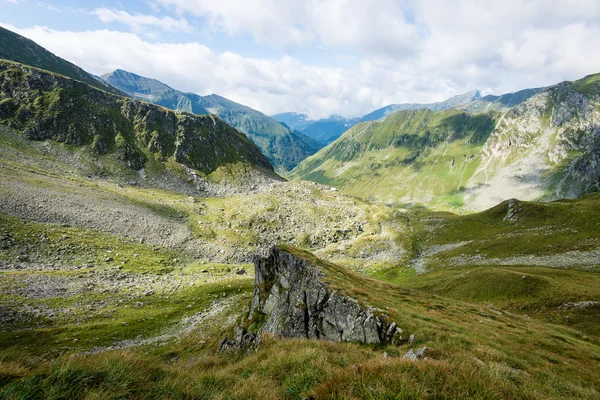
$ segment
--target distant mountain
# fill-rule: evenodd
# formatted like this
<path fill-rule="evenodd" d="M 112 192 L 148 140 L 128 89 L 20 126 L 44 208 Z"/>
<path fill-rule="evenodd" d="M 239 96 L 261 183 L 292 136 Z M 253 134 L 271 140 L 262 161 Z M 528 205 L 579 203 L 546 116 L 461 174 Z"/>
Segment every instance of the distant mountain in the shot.
<path fill-rule="evenodd" d="M 0 27 L 0 59 L 13 61 L 63 75 L 83 82 L 96 88 L 116 94 L 122 94 L 115 88 L 96 78 L 79 67 L 55 55 L 31 40 L 24 37 L 4 28 Z"/>
<path fill-rule="evenodd" d="M 487 95 L 474 100 L 459 107 L 471 113 L 476 113 L 494 110 L 499 111 L 505 111 L 519 104 L 547 88 L 534 88 L 532 89 L 525 89 L 517 92 L 504 94 L 499 96 L 491 95 Z"/>
<path fill-rule="evenodd" d="M 312 138 L 326 145 L 334 141 L 346 131 L 361 120 L 358 118 L 345 118 L 338 115 L 334 115 L 328 118 L 315 121 L 311 123 L 302 129 L 301 132 L 307 136 Z"/>
<path fill-rule="evenodd" d="M 359 118 L 347 118 L 337 115 L 333 115 L 324 119 L 314 120 L 310 120 L 306 114 L 302 114 L 291 112 L 273 115 L 272 118 L 298 131 L 324 145 L 331 143 L 360 120 Z"/>
<path fill-rule="evenodd" d="M 277 171 L 284 173 L 294 167 L 301 161 L 322 147 L 319 143 L 302 134 L 251 108 L 237 103 L 215 94 L 204 96 L 178 91 L 159 81 L 121 70 L 117 70 L 101 77 L 104 81 L 136 98 L 145 100 L 175 110 L 199 114 L 211 113 L 217 115 L 229 124 L 247 135 L 261 150 L 274 166 Z"/>
<path fill-rule="evenodd" d="M 472 90 L 472 91 L 452 97 L 441 102 L 425 104 L 411 103 L 393 104 L 383 107 L 363 116 L 360 120 L 362 122 L 367 121 L 382 120 L 389 115 L 395 112 L 403 110 L 407 110 L 428 109 L 434 111 L 440 111 L 450 109 L 479 99 L 481 96 L 479 90 Z"/>
<path fill-rule="evenodd" d="M 301 131 L 304 128 L 315 121 L 309 119 L 308 115 L 300 113 L 290 112 L 281 113 L 270 116 L 277 121 L 283 123 L 289 127 L 293 129 Z"/>
<path fill-rule="evenodd" d="M 247 137 L 212 115 L 200 116 L 176 112 L 145 102 L 104 92 L 82 82 L 43 70 L 8 61 L 0 61 L 0 123 L 23 133 L 28 139 L 61 142 L 77 147 L 84 147 L 97 156 L 112 156 L 134 170 L 142 169 L 150 160 L 154 163 L 171 160 L 208 175 L 221 167 L 238 164 L 248 166 L 268 176 L 275 176 L 271 164 L 255 145 Z"/>
<path fill-rule="evenodd" d="M 333 115 L 324 119 L 314 120 L 310 120 L 306 114 L 302 114 L 290 112 L 278 114 L 272 117 L 277 120 L 284 123 L 288 126 L 299 131 L 305 135 L 325 145 L 329 144 L 334 141 L 346 131 L 358 123 L 367 121 L 378 120 L 383 120 L 389 115 L 397 111 L 406 110 L 429 109 L 435 111 L 445 110 L 466 104 L 470 104 L 481 97 L 479 91 L 474 90 L 467 93 L 455 96 L 442 102 L 427 104 L 394 104 L 383 107 L 361 117 L 353 118 L 347 118 L 337 115 Z M 483 107 L 483 105 L 475 105 L 472 107 Z"/>
<path fill-rule="evenodd" d="M 474 115 L 458 108 L 441 111 L 426 109 L 397 111 L 382 121 L 370 121 L 357 124 L 334 142 L 298 165 L 289 176 L 293 178 L 309 180 L 337 187 L 348 193 L 388 204 L 423 205 L 438 209 L 453 209 L 482 210 L 510 198 L 525 200 L 571 198 L 600 189 L 600 73 L 574 82 L 565 82 L 542 90 L 532 89 L 485 100 L 492 110 Z M 502 112 L 493 110 L 499 105 L 508 107 L 516 103 L 520 104 Z"/>

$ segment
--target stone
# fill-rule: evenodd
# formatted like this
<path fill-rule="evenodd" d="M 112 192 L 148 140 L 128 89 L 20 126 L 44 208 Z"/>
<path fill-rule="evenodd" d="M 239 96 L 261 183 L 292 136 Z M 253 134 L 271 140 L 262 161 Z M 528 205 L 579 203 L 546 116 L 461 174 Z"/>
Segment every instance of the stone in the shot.
<path fill-rule="evenodd" d="M 238 275 L 242 275 L 246 274 L 246 271 L 243 269 L 239 269 L 241 270 L 237 270 L 236 273 Z"/>
<path fill-rule="evenodd" d="M 220 342 L 218 350 L 221 351 L 238 352 L 241 350 L 250 350 L 255 347 L 256 339 L 256 335 L 252 332 L 247 331 L 245 328 L 238 326 L 234 327 L 234 337 L 230 340 L 227 336 Z"/>
<path fill-rule="evenodd" d="M 419 360 L 423 358 L 428 348 L 424 346 L 415 351 L 411 348 L 402 358 L 408 360 L 415 361 Z"/>
<path fill-rule="evenodd" d="M 258 256 L 254 258 L 255 272 L 254 294 L 247 322 L 259 320 L 264 322 L 256 333 L 256 337 L 267 334 L 277 337 L 316 339 L 374 344 L 399 343 L 402 330 L 385 316 L 378 316 L 374 312 L 359 305 L 358 301 L 333 290 L 320 279 L 324 274 L 308 257 L 303 257 L 279 247 L 273 247 L 266 258 Z"/>

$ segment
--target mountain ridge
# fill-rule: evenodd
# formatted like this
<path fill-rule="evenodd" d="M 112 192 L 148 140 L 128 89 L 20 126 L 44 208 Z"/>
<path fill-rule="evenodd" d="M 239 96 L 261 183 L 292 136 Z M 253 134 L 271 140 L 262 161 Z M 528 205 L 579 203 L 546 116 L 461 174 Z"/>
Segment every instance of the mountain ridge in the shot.
<path fill-rule="evenodd" d="M 380 122 L 364 122 L 356 125 L 334 142 L 306 160 L 293 170 L 290 176 L 295 179 L 303 178 L 338 187 L 352 194 L 389 204 L 424 205 L 438 209 L 481 211 L 511 197 L 515 197 L 525 200 L 571 198 L 600 188 L 597 167 L 600 149 L 596 142 L 600 131 L 598 124 L 598 75 L 592 75 L 577 81 L 561 83 L 538 92 L 512 108 L 475 114 L 456 108 L 443 111 L 403 110 L 392 114 Z"/>
<path fill-rule="evenodd" d="M 176 161 L 208 175 L 220 167 L 232 163 L 247 163 L 266 173 L 275 175 L 269 162 L 248 138 L 213 115 L 199 116 L 186 113 L 178 113 L 156 105 L 104 92 L 82 82 L 18 63 L 0 60 L 0 94 L 3 99 L 0 103 L 0 121 L 9 127 L 23 131 L 26 137 L 35 140 L 49 139 L 79 147 L 86 146 L 96 155 L 113 154 L 135 171 L 143 168 L 150 156 L 163 161 L 172 157 Z"/>
<path fill-rule="evenodd" d="M 245 134 L 257 145 L 278 171 L 284 172 L 292 168 L 309 155 L 317 151 L 321 146 L 316 142 L 302 134 L 281 124 L 273 119 L 258 111 L 215 94 L 204 96 L 179 91 L 157 80 L 122 70 L 117 70 L 100 77 L 108 83 L 127 92 L 131 96 L 158 104 L 171 109 L 199 114 L 215 114 L 231 125 Z"/>
<path fill-rule="evenodd" d="M 98 89 L 106 91 L 115 94 L 124 95 L 117 89 L 96 78 L 79 67 L 55 55 L 33 41 L 0 26 L 0 59 L 4 59 L 16 62 L 57 73 L 73 79 L 81 81 Z"/>

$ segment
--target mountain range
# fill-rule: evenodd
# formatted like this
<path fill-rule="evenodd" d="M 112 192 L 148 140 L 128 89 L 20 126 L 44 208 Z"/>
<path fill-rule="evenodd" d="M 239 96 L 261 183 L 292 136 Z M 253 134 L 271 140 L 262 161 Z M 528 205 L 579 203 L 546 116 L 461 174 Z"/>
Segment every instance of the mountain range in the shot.
<path fill-rule="evenodd" d="M 599 75 L 592 75 L 574 82 L 565 82 L 543 89 L 534 89 L 507 96 L 481 98 L 460 107 L 438 112 L 426 109 L 396 111 L 381 121 L 364 122 L 356 125 L 330 145 L 305 160 L 291 172 L 291 176 L 331 185 L 358 196 L 390 204 L 419 205 L 443 209 L 483 210 L 512 197 L 527 200 L 551 200 L 575 196 L 600 189 L 599 107 Z M 482 108 L 493 110 L 474 114 L 464 111 Z"/>
<path fill-rule="evenodd" d="M 251 108 L 234 102 L 216 94 L 202 96 L 192 93 L 185 93 L 174 89 L 156 80 L 140 76 L 133 73 L 121 70 L 117 70 L 101 76 L 102 80 L 114 87 L 135 98 L 148 101 L 175 110 L 198 114 L 213 114 L 218 116 L 235 128 L 246 134 L 261 150 L 273 165 L 277 171 L 284 173 L 291 169 L 308 156 L 314 153 L 322 147 L 319 143 L 298 132 Z"/>
<path fill-rule="evenodd" d="M 475 103 L 482 97 L 477 89 L 463 94 L 455 96 L 440 102 L 425 104 L 412 103 L 392 104 L 383 107 L 369 113 L 361 117 L 347 118 L 337 115 L 333 115 L 324 119 L 314 120 L 310 120 L 306 114 L 302 114 L 290 112 L 273 115 L 273 118 L 285 124 L 326 145 L 332 142 L 339 137 L 343 133 L 359 122 L 382 120 L 389 115 L 397 111 L 406 110 L 429 109 L 435 111 L 440 111 Z M 477 107 L 478 110 L 491 103 L 498 104 L 505 104 L 507 96 L 512 99 L 509 95 L 497 96 L 490 95 L 472 108 Z M 511 101 L 517 104 L 518 100 L 525 96 L 517 96 Z"/>

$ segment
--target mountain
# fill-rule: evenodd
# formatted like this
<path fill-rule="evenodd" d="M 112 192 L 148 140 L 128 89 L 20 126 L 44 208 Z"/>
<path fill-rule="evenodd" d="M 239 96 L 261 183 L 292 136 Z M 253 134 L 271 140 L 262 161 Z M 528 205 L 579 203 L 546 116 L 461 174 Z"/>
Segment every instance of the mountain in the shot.
<path fill-rule="evenodd" d="M 360 120 L 362 122 L 367 121 L 382 120 L 387 116 L 397 111 L 406 110 L 429 109 L 433 111 L 440 111 L 450 109 L 479 99 L 481 96 L 479 90 L 472 90 L 472 91 L 462 94 L 454 96 L 441 102 L 425 104 L 407 103 L 397 104 L 393 104 L 383 107 L 363 116 Z"/>
<path fill-rule="evenodd" d="M 294 129 L 324 145 L 331 143 L 336 139 L 344 132 L 360 121 L 360 118 L 346 118 L 339 115 L 332 115 L 327 118 L 316 120 L 310 120 L 306 114 L 288 112 L 274 115 L 273 114 L 272 118 Z"/>
<path fill-rule="evenodd" d="M 600 276 L 597 272 L 600 194 L 547 203 L 507 200 L 482 213 L 463 215 L 419 209 L 403 209 L 366 201 L 312 182 L 277 180 L 266 159 L 249 139 L 215 116 L 180 113 L 142 101 L 109 94 L 63 76 L 4 60 L 0 67 L 0 399 L 8 398 L 183 398 L 350 398 L 487 398 L 598 399 L 597 372 L 600 367 Z M 408 134 L 399 134 L 397 125 L 340 154 L 347 157 L 367 149 L 402 148 L 410 159 L 412 148 L 424 148 L 421 155 L 447 143 L 489 143 L 502 116 L 514 129 L 505 132 L 517 147 L 514 117 L 524 126 L 536 118 L 530 103 L 543 92 L 509 111 L 472 115 L 460 110 L 409 110 L 390 115 L 385 121 L 357 124 L 378 127 L 401 116 Z M 567 135 L 571 147 L 594 147 L 585 124 L 596 116 L 586 104 L 597 108 L 600 74 L 548 93 L 550 110 L 542 116 L 554 126 L 581 128 L 579 142 Z M 584 157 L 573 171 L 575 178 L 599 163 Z M 231 192 L 217 190 L 228 177 L 245 188 Z M 379 180 L 377 168 L 374 158 L 369 178 Z M 491 145 L 490 156 L 507 152 Z M 248 182 L 252 170 L 264 178 Z"/>
<path fill-rule="evenodd" d="M 541 91 L 505 112 L 491 111 L 474 115 L 459 109 L 436 111 L 425 109 L 400 111 L 390 115 L 384 121 L 373 121 L 357 124 L 334 142 L 303 162 L 289 175 L 297 179 L 306 179 L 338 187 L 348 193 L 389 204 L 425 205 L 439 209 L 482 210 L 509 198 L 514 197 L 524 200 L 572 198 L 584 193 L 598 191 L 600 187 L 600 109 L 598 75 L 593 75 L 575 82 L 564 82 Z"/>
<path fill-rule="evenodd" d="M 213 113 L 232 126 L 244 133 L 257 145 L 273 165 L 277 171 L 284 172 L 290 170 L 306 157 L 314 153 L 321 147 L 319 143 L 294 130 L 287 127 L 258 111 L 214 94 L 207 96 L 201 96 L 191 93 L 180 92 L 156 80 L 144 77 L 122 70 L 117 70 L 101 77 L 104 81 L 134 97 L 155 103 L 174 110 L 183 111 L 198 114 Z"/>
<path fill-rule="evenodd" d="M 468 103 L 457 106 L 471 113 L 478 113 L 492 110 L 501 111 L 505 111 L 519 104 L 547 88 L 534 88 L 532 89 L 526 89 L 512 93 L 509 93 L 498 96 L 494 95 L 487 95 L 476 99 Z"/>
<path fill-rule="evenodd" d="M 13 61 L 63 75 L 70 78 L 75 79 L 102 90 L 116 94 L 123 94 L 115 88 L 96 78 L 77 66 L 55 55 L 31 40 L 24 37 L 4 28 L 0 27 L 0 59 Z"/>
<path fill-rule="evenodd" d="M 290 112 L 281 113 L 270 116 L 277 121 L 283 123 L 292 129 L 298 130 L 300 131 L 304 128 L 311 123 L 316 122 L 309 119 L 308 115 L 300 113 Z"/>
<path fill-rule="evenodd" d="M 274 115 L 273 118 L 293 128 L 298 130 L 305 135 L 325 145 L 329 144 L 338 138 L 346 131 L 359 122 L 378 120 L 382 120 L 388 115 L 396 111 L 403 110 L 414 110 L 426 108 L 436 111 L 453 108 L 461 105 L 470 104 L 480 98 L 480 92 L 476 90 L 467 93 L 455 96 L 442 102 L 427 104 L 394 104 L 383 107 L 361 117 L 351 118 L 347 118 L 337 115 L 333 115 L 324 119 L 314 120 L 310 120 L 306 114 L 302 114 L 290 112 Z M 471 107 L 480 109 L 484 106 L 479 104 Z"/>
<path fill-rule="evenodd" d="M 315 121 L 311 123 L 302 129 L 301 132 L 307 136 L 312 138 L 326 145 L 334 141 L 346 131 L 361 120 L 358 118 L 347 118 L 337 115 L 333 115 L 328 118 Z"/>
<path fill-rule="evenodd" d="M 210 174 L 220 167 L 230 164 L 247 164 L 269 175 L 274 175 L 271 165 L 254 144 L 245 136 L 212 115 L 200 116 L 174 112 L 158 106 L 101 91 L 82 82 L 13 62 L 0 61 L 0 122 L 8 127 L 22 131 L 27 138 L 34 140 L 51 140 L 78 147 L 85 147 L 98 156 L 111 154 L 134 170 L 142 169 L 150 158 L 165 161 L 171 158 L 175 161 L 205 174 Z"/>

